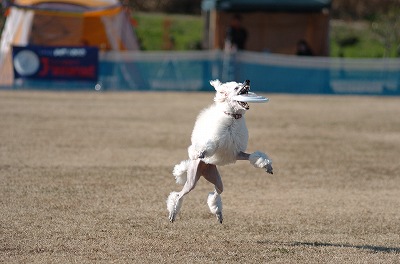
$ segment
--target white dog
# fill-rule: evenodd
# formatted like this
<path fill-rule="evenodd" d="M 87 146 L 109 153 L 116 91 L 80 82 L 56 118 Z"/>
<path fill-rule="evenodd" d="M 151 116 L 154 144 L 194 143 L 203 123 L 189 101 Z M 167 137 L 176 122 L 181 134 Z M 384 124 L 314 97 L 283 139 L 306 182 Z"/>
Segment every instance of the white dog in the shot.
<path fill-rule="evenodd" d="M 234 82 L 221 83 L 218 79 L 209 83 L 216 89 L 216 94 L 214 99 L 215 103 L 201 112 L 197 118 L 191 137 L 191 145 L 188 149 L 189 159 L 183 161 L 175 166 L 173 172 L 177 183 L 184 184 L 183 189 L 179 192 L 171 192 L 167 200 L 167 208 L 169 212 L 169 220 L 173 222 L 180 210 L 183 201 L 183 197 L 193 189 L 201 176 L 213 184 L 215 188 L 214 192 L 209 193 L 207 202 L 210 209 L 211 213 L 216 215 L 218 221 L 222 223 L 223 219 L 222 212 L 222 203 L 220 195 L 223 190 L 223 184 L 219 173 L 217 169 L 217 165 L 225 165 L 230 163 L 234 163 L 238 160 L 249 160 L 251 164 L 257 168 L 264 168 L 268 173 L 273 174 L 272 162 L 267 155 L 261 152 L 257 151 L 251 154 L 245 153 L 248 141 L 248 132 L 245 121 L 244 114 L 249 108 L 246 97 L 252 95 L 251 98 L 260 97 L 266 99 L 253 93 L 249 93 L 250 83 L 247 79 L 243 84 Z M 242 102 L 238 100 L 242 98 Z"/>

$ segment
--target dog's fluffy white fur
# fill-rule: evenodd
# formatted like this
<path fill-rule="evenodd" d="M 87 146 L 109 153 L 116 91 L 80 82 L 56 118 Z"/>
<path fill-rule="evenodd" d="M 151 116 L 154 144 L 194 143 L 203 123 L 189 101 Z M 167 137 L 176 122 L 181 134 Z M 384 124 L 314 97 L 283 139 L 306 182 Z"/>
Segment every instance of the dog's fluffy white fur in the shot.
<path fill-rule="evenodd" d="M 173 170 L 173 174 L 175 177 L 176 183 L 182 185 L 184 185 L 186 181 L 187 178 L 186 173 L 188 169 L 190 161 L 191 160 L 184 160 L 179 163 L 180 164 L 175 165 L 175 166 Z"/>
<path fill-rule="evenodd" d="M 212 214 L 216 215 L 218 221 L 222 223 L 223 218 L 222 215 L 222 200 L 220 194 L 219 194 L 216 192 L 210 192 L 208 196 L 207 203 Z"/>
<path fill-rule="evenodd" d="M 252 165 L 257 168 L 264 168 L 268 172 L 272 174 L 272 161 L 266 154 L 259 151 L 249 154 L 245 153 L 248 142 L 248 132 L 244 116 L 249 107 L 248 103 L 235 101 L 234 97 L 240 94 L 247 94 L 250 87 L 248 80 L 244 84 L 233 82 L 221 83 L 219 80 L 209 82 L 216 90 L 213 104 L 200 112 L 195 123 L 191 138 L 191 144 L 188 149 L 188 153 L 189 159 L 181 162 L 174 167 L 173 174 L 178 184 L 185 184 L 181 192 L 172 192 L 167 199 L 167 206 L 169 213 L 169 220 L 173 222 L 182 205 L 183 197 L 193 189 L 200 176 L 202 176 L 215 185 L 215 191 L 209 194 L 207 201 L 211 212 L 216 215 L 218 220 L 222 223 L 222 202 L 220 194 L 223 190 L 222 181 L 216 166 L 234 163 L 238 160 L 249 160 Z"/>
<path fill-rule="evenodd" d="M 176 216 L 179 212 L 182 205 L 183 199 L 179 199 L 179 193 L 177 192 L 171 192 L 167 200 L 167 208 L 170 213 L 170 217 L 174 217 L 171 219 L 170 219 L 172 223 L 174 221 Z"/>
<path fill-rule="evenodd" d="M 197 159 L 202 153 L 205 157 L 203 159 L 206 163 L 218 165 L 224 165 L 236 162 L 238 153 L 246 151 L 248 140 L 248 131 L 244 118 L 234 119 L 226 113 L 244 115 L 246 110 L 239 107 L 235 101 L 230 98 L 236 94 L 235 89 L 239 84 L 235 82 L 230 82 L 223 84 L 217 80 L 210 82 L 216 90 L 216 94 L 214 99 L 215 103 L 202 111 L 197 118 L 192 134 L 191 139 L 192 144 L 188 149 L 190 159 Z"/>

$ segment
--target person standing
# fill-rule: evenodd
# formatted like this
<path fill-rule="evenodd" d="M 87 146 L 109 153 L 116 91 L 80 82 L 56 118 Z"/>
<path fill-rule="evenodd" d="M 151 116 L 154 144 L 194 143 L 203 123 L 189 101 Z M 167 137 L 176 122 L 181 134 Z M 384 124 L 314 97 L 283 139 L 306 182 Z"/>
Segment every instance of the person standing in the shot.
<path fill-rule="evenodd" d="M 242 50 L 245 49 L 245 46 L 247 38 L 247 31 L 242 25 L 242 20 L 241 15 L 238 14 L 234 15 L 228 28 L 226 35 L 226 41 L 228 42 L 229 48 L 238 50 Z"/>

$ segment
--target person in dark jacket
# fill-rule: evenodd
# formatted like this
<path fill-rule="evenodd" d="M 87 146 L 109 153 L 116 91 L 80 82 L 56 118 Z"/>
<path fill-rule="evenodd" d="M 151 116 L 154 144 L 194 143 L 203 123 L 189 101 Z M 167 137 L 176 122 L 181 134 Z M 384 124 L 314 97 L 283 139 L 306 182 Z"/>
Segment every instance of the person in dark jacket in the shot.
<path fill-rule="evenodd" d="M 246 47 L 245 46 L 247 38 L 247 31 L 242 25 L 241 19 L 242 21 L 241 15 L 235 14 L 232 19 L 229 27 L 227 31 L 226 38 L 230 43 L 230 48 L 235 48 L 238 50 L 242 50 Z"/>
<path fill-rule="evenodd" d="M 303 56 L 313 56 L 313 53 L 307 42 L 303 39 L 302 39 L 298 41 L 297 46 L 297 50 L 296 55 Z"/>

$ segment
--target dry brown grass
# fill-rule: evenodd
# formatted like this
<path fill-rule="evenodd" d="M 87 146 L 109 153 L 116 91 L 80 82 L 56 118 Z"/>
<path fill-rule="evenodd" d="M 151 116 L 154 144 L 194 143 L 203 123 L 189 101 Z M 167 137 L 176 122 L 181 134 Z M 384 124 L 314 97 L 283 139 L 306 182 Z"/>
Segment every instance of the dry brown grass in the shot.
<path fill-rule="evenodd" d="M 223 195 L 225 221 L 222 225 L 207 211 L 206 198 L 212 186 L 203 179 L 184 201 L 182 211 L 174 224 L 168 222 L 165 200 L 170 191 L 180 189 L 171 175 L 172 166 L 186 157 L 192 126 L 199 110 L 210 103 L 213 95 L 209 93 L 62 93 L 2 91 L 0 98 L 0 263 L 54 263 L 67 262 L 198 263 L 400 263 L 400 210 L 400 98 L 270 95 L 271 103 L 252 106 L 247 116 L 250 138 L 248 151 L 264 150 L 273 157 L 275 174 L 271 176 L 245 162 L 220 168 L 225 188 Z"/>

